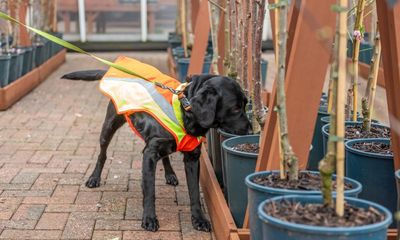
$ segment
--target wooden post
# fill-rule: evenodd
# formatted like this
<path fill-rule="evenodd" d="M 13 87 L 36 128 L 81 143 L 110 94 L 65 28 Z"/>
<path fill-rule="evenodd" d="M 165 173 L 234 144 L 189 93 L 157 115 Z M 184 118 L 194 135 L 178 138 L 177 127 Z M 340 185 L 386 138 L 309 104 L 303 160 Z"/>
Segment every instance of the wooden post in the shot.
<path fill-rule="evenodd" d="M 28 33 L 26 28 L 24 27 L 20 27 L 19 29 L 20 33 L 20 37 L 19 44 L 21 46 L 31 46 L 31 40 Z M 20 21 L 25 24 L 26 22 L 26 18 L 28 6 L 28 0 L 24 0 L 21 4 L 19 10 Z"/>
<path fill-rule="evenodd" d="M 196 23 L 199 10 L 200 3 L 198 2 L 202 0 L 191 0 L 191 22 L 193 34 L 195 31 Z M 206 1 L 208 0 L 204 0 Z"/>
<path fill-rule="evenodd" d="M 381 39 L 384 75 L 387 101 L 388 105 L 392 138 L 391 146 L 394 153 L 394 161 L 395 169 L 400 169 L 400 96 L 398 92 L 400 88 L 400 68 L 399 64 L 400 60 L 400 4 L 398 3 L 391 7 L 386 1 L 378 1 L 376 2 L 379 24 L 379 28 Z"/>
<path fill-rule="evenodd" d="M 210 28 L 210 22 L 208 6 L 208 1 L 204 0 L 200 4 L 198 13 L 197 14 L 198 18 L 196 21 L 195 32 L 195 36 L 188 72 L 188 76 L 193 74 L 197 74 L 202 73 L 203 66 L 205 54 L 207 47 L 208 43 L 208 39 Z"/>
<path fill-rule="evenodd" d="M 294 4 L 289 29 L 288 54 L 286 78 L 285 83 L 287 95 L 288 121 L 291 140 L 295 153 L 299 156 L 299 169 L 305 169 L 307 162 L 312 135 L 326 73 L 329 62 L 331 46 L 335 27 L 335 14 L 330 8 L 335 2 L 334 0 L 324 1 L 316 4 L 309 0 L 305 0 L 298 4 Z M 272 111 L 276 103 L 276 88 L 274 83 L 271 102 L 269 106 L 270 112 L 261 141 L 261 148 L 257 163 L 256 171 L 275 169 L 279 169 L 279 161 L 278 140 L 276 117 L 276 112 Z M 309 14 L 313 14 L 313 21 L 310 21 Z M 322 31 L 329 34 L 323 38 Z M 298 76 L 307 76 L 306 78 Z"/>

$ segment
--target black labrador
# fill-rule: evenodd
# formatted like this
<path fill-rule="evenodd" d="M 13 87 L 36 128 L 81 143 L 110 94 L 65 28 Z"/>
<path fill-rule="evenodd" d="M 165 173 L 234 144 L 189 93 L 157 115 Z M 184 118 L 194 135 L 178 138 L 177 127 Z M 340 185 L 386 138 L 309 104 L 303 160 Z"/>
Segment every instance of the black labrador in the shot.
<path fill-rule="evenodd" d="M 192 111 L 186 111 L 182 108 L 184 124 L 187 133 L 194 136 L 204 136 L 210 128 L 220 128 L 228 132 L 240 135 L 249 134 L 251 126 L 245 112 L 247 100 L 240 86 L 233 80 L 227 77 L 211 75 L 196 75 L 191 78 L 191 84 L 185 89 L 184 93 L 191 103 Z M 162 159 L 165 171 L 166 183 L 172 185 L 177 185 L 178 181 L 170 162 L 168 155 L 176 151 L 176 143 L 174 137 L 157 122 L 151 115 L 139 112 L 129 116 L 135 127 L 143 137 L 146 143 L 143 153 L 142 175 L 143 209 L 142 227 L 149 231 L 158 231 L 159 225 L 155 210 L 155 175 L 157 160 Z M 184 153 L 184 162 L 190 199 L 192 222 L 194 229 L 202 231 L 211 231 L 211 225 L 204 215 L 201 208 L 199 186 L 199 168 L 200 146 L 193 151 Z M 100 140 L 101 151 L 93 173 L 86 182 L 86 187 L 93 188 L 99 186 L 101 173 L 106 159 L 107 148 L 114 134 L 126 121 L 123 115 L 118 115 L 111 101 L 109 102 L 101 133 Z M 102 70 L 93 70 L 69 73 L 61 78 L 89 81 L 101 79 L 106 72 Z"/>

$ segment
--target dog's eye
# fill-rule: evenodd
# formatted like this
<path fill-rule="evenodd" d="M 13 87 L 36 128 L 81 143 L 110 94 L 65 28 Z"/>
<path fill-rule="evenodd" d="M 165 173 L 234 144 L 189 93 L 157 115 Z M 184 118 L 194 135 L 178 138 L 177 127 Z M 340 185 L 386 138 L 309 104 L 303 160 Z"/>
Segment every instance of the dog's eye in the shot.
<path fill-rule="evenodd" d="M 240 113 L 241 112 L 241 108 L 239 107 L 234 107 L 233 109 L 232 107 L 232 112 L 235 113 Z"/>

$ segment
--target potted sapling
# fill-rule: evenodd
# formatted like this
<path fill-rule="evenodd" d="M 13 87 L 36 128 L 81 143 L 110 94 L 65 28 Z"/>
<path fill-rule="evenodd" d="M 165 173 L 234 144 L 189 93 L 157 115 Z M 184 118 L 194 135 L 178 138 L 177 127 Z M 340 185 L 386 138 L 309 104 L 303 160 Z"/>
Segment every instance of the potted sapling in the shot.
<path fill-rule="evenodd" d="M 310 196 L 288 195 L 269 199 L 261 203 L 258 209 L 259 216 L 263 223 L 263 235 L 261 239 L 277 239 L 294 240 L 317 239 L 334 240 L 338 239 L 349 240 L 368 239 L 381 240 L 386 239 L 387 229 L 392 220 L 392 214 L 383 206 L 367 201 L 345 196 L 344 159 L 344 124 L 346 61 L 346 11 L 342 11 L 347 7 L 347 0 L 340 0 L 337 9 L 339 13 L 339 21 L 337 61 L 338 77 L 334 84 L 334 92 L 336 100 L 334 104 L 335 107 L 332 112 L 331 127 L 332 136 L 329 143 L 330 148 L 328 154 L 321 162 L 320 167 L 322 187 L 322 196 Z M 336 178 L 336 183 L 333 187 L 332 181 L 335 164 L 337 173 Z M 334 187 L 336 188 L 336 194 L 334 194 Z"/>
<path fill-rule="evenodd" d="M 346 142 L 346 176 L 353 178 L 359 181 L 363 184 L 365 190 L 360 195 L 361 198 L 375 202 L 384 206 L 394 213 L 397 208 L 396 204 L 397 195 L 395 178 L 393 176 L 394 171 L 393 158 L 393 154 L 391 147 L 390 135 L 388 134 L 382 137 L 379 135 L 373 138 L 357 138 Z M 371 123 L 371 118 L 373 110 L 373 105 L 375 97 L 376 87 L 381 54 L 381 46 L 379 34 L 375 38 L 374 53 L 371 64 L 367 87 L 362 102 L 362 110 L 363 118 L 361 131 L 368 136 L 372 135 L 373 127 Z M 370 173 L 379 173 L 379 178 L 372 177 Z"/>
<path fill-rule="evenodd" d="M 258 218 L 259 204 L 264 200 L 279 196 L 292 195 L 294 194 L 302 196 L 313 195 L 321 195 L 322 178 L 319 172 L 307 171 L 299 171 L 298 166 L 298 160 L 290 144 L 286 113 L 286 104 L 284 87 L 284 83 L 286 67 L 286 54 L 287 32 L 286 28 L 287 24 L 288 1 L 280 1 L 270 7 L 278 11 L 279 31 L 277 42 L 279 46 L 278 50 L 277 95 L 277 104 L 276 108 L 278 116 L 278 125 L 280 140 L 280 171 L 264 171 L 251 174 L 245 178 L 248 189 L 249 222 L 251 239 L 285 239 L 280 237 L 270 235 L 266 238 L 262 232 L 263 222 Z M 344 178 L 345 186 L 344 194 L 347 196 L 357 197 L 362 188 L 360 183 L 351 179 Z M 334 86 L 338 85 L 335 82 L 337 78 L 333 78 Z M 330 181 L 330 188 L 334 184 Z M 336 113 L 333 110 L 331 114 Z M 337 76 L 337 72 L 333 75 Z M 337 64 L 332 65 L 337 66 Z"/>
<path fill-rule="evenodd" d="M 254 135 L 234 136 L 228 134 L 220 131 L 222 137 L 229 138 L 222 142 L 224 178 L 225 191 L 227 195 L 228 204 L 232 213 L 234 219 L 237 226 L 242 226 L 247 204 L 247 190 L 244 181 L 247 175 L 254 172 L 259 149 L 259 138 L 265 119 L 266 111 L 261 100 L 261 58 L 262 48 L 261 48 L 263 24 L 265 15 L 265 0 L 259 1 L 246 1 L 241 10 L 239 19 L 239 23 L 243 22 L 243 27 L 240 25 L 240 31 L 243 29 L 240 41 L 237 37 L 230 40 L 234 43 L 234 49 L 229 52 L 234 55 L 226 59 L 225 65 L 227 61 L 231 64 L 227 66 L 229 76 L 233 77 L 238 79 L 238 83 L 245 89 L 249 90 L 247 80 L 247 66 L 249 61 L 252 61 L 253 75 L 251 83 L 251 90 L 244 92 L 251 98 L 252 106 L 252 115 L 251 119 Z M 251 33 L 253 56 L 247 56 L 248 41 L 248 31 L 250 24 L 253 24 L 254 31 Z M 231 1 L 231 9 L 236 9 L 237 1 Z M 236 63 L 235 59 L 241 59 L 241 64 Z M 232 28 L 237 29 L 237 25 L 233 24 Z M 242 53 L 239 55 L 240 48 Z"/>

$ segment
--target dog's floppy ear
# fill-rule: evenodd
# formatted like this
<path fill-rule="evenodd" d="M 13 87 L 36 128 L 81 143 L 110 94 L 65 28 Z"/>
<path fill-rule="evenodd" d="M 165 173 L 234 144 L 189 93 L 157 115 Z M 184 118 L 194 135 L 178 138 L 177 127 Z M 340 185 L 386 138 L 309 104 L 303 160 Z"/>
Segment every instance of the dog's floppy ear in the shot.
<path fill-rule="evenodd" d="M 193 113 L 200 126 L 204 128 L 209 128 L 213 125 L 215 118 L 217 105 L 219 97 L 216 89 L 210 86 L 204 86 L 190 99 Z"/>

